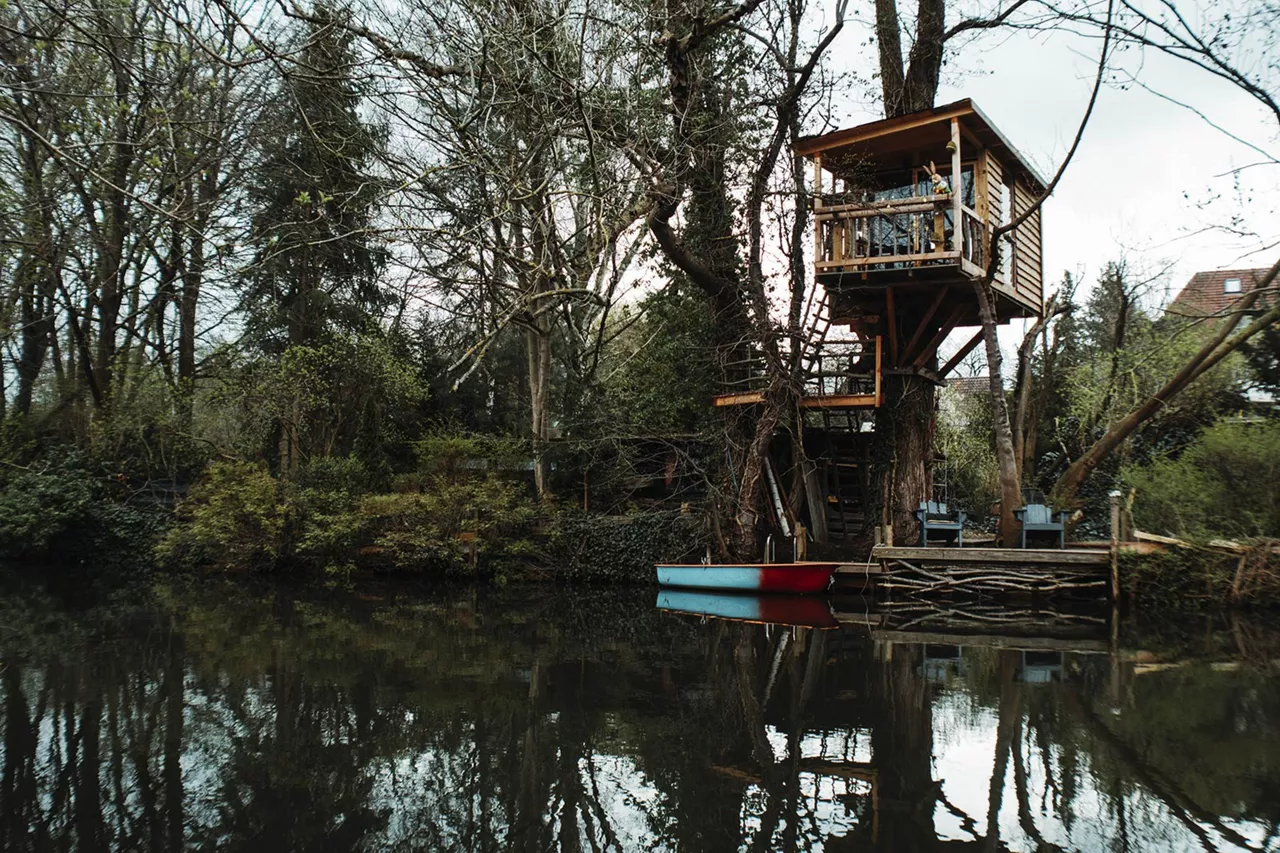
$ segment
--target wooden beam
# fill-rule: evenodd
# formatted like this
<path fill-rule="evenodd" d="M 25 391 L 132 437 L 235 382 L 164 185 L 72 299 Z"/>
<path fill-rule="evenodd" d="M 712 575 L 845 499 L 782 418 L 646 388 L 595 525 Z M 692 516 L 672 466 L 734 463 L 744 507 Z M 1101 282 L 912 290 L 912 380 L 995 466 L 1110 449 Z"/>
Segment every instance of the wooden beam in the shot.
<path fill-rule="evenodd" d="M 714 406 L 719 407 L 758 403 L 763 402 L 764 397 L 763 392 L 749 392 L 745 393 L 716 395 L 713 399 Z"/>
<path fill-rule="evenodd" d="M 955 327 L 966 308 L 963 303 L 956 306 L 926 347 L 919 353 L 912 363 L 916 367 L 923 367 L 928 360 L 933 357 L 940 345 Z"/>
<path fill-rule="evenodd" d="M 808 409 L 839 408 L 870 408 L 879 405 L 878 394 L 847 394 L 843 395 L 811 396 L 801 397 L 798 404 L 801 408 Z M 720 407 L 755 404 L 763 402 L 764 398 L 763 392 L 748 392 L 744 393 L 716 395 L 713 399 L 713 406 Z"/>
<path fill-rule="evenodd" d="M 910 358 L 929 323 L 949 292 L 949 288 L 944 285 L 939 287 L 939 291 L 933 302 L 924 315 L 903 351 L 905 358 Z"/>
<path fill-rule="evenodd" d="M 823 135 L 800 140 L 791 148 L 795 154 L 805 156 L 832 149 L 845 147 L 856 143 L 883 136 L 902 132 L 921 127 L 944 122 L 951 118 L 968 115 L 975 112 L 967 101 L 950 110 L 936 112 L 926 115 L 905 116 L 900 118 L 882 120 L 863 126 L 835 131 Z"/>
<path fill-rule="evenodd" d="M 889 341 L 889 360 L 891 364 L 898 365 L 897 318 L 895 308 L 893 287 L 889 285 L 886 289 L 886 313 Z"/>
<path fill-rule="evenodd" d="M 951 204 L 952 198 L 945 194 L 930 194 L 930 195 L 879 201 L 843 203 L 823 206 L 824 216 L 840 214 L 854 214 L 854 216 L 869 216 L 879 214 L 892 215 L 915 212 L 927 212 L 946 208 Z"/>
<path fill-rule="evenodd" d="M 978 344 L 982 339 L 983 331 L 980 329 L 959 349 L 938 372 L 940 377 L 944 379 L 950 371 L 954 369 Z"/>
<path fill-rule="evenodd" d="M 839 408 L 868 408 L 877 406 L 877 397 L 873 394 L 863 394 L 861 395 L 838 395 L 802 397 L 799 402 L 800 407 L 806 409 Z"/>

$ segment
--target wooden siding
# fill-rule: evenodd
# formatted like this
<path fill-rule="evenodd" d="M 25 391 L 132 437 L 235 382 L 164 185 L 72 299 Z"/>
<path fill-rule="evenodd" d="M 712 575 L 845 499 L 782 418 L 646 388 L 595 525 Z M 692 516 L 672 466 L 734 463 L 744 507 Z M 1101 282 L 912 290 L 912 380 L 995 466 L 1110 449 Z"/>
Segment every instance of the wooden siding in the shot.
<path fill-rule="evenodd" d="M 1004 185 L 1003 169 L 999 160 L 989 152 L 984 152 L 985 167 L 983 183 L 985 183 L 985 208 L 980 209 L 990 222 L 998 221 L 1001 209 L 1001 202 L 1005 184 Z"/>
<path fill-rule="evenodd" d="M 983 180 L 984 190 L 981 200 L 984 206 L 982 212 L 990 229 L 1002 223 L 1001 215 L 1007 190 L 1003 167 L 999 159 L 989 151 L 984 151 L 984 175 Z M 1011 260 L 1007 257 L 1009 252 L 1007 246 L 1002 255 L 1002 262 L 994 278 L 995 288 L 1013 295 L 1006 271 L 1011 269 Z M 986 269 L 985 259 L 982 265 Z"/>
<path fill-rule="evenodd" d="M 1016 231 L 1013 272 L 1013 288 L 1016 298 L 1039 312 L 1043 305 L 1043 283 L 1041 237 L 1041 211 L 1037 211 Z M 1019 180 L 1014 184 L 1013 213 L 1015 218 L 1022 215 L 1034 202 L 1032 191 L 1025 181 Z"/>

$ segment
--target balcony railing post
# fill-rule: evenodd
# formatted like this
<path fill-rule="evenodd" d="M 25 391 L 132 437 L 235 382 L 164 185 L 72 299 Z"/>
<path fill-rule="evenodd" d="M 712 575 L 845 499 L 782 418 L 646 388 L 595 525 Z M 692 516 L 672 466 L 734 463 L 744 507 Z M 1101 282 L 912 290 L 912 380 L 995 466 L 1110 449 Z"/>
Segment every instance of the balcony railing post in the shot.
<path fill-rule="evenodd" d="M 962 200 L 963 196 L 962 175 L 961 138 L 959 122 L 958 118 L 952 118 L 950 124 L 952 149 L 952 190 L 954 249 L 960 253 L 960 257 L 964 258 L 964 240 L 962 216 Z"/>
<path fill-rule="evenodd" d="M 814 241 L 814 258 L 816 263 L 825 259 L 822 251 L 824 242 L 823 237 L 824 224 L 819 215 L 823 209 L 822 190 L 822 157 L 820 153 L 814 155 L 814 173 L 813 204 L 815 220 Z"/>
<path fill-rule="evenodd" d="M 877 335 L 875 339 L 876 354 L 875 369 L 875 404 L 878 408 L 882 403 L 881 378 L 881 336 Z"/>

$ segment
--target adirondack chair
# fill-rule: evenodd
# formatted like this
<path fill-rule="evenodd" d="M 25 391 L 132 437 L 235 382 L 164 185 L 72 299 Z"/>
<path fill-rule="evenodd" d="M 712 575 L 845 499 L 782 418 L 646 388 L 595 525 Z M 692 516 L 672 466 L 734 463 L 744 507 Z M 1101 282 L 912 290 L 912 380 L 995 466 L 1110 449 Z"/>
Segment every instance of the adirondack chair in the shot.
<path fill-rule="evenodd" d="M 1026 549 L 1027 531 L 1038 532 L 1057 532 L 1059 541 L 1058 549 L 1063 549 L 1065 545 L 1065 524 L 1068 513 L 1064 511 L 1054 513 L 1050 507 L 1041 503 L 1029 503 L 1019 509 L 1015 510 L 1015 516 L 1021 523 L 1022 530 L 1021 541 L 1021 548 Z"/>
<path fill-rule="evenodd" d="M 954 538 L 957 548 L 963 545 L 963 524 L 966 518 L 965 511 L 949 511 L 946 503 L 931 501 L 922 501 L 918 509 L 914 511 L 914 515 L 921 525 L 921 547 L 927 547 L 930 531 L 943 533 L 946 539 Z"/>

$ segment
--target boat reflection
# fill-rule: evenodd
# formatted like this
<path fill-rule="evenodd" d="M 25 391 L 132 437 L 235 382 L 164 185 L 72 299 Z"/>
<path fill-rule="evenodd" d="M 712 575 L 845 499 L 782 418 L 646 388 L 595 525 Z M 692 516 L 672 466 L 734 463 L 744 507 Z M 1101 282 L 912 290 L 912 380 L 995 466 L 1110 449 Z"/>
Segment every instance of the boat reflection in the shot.
<path fill-rule="evenodd" d="M 660 610 L 753 623 L 820 628 L 834 628 L 840 624 L 833 614 L 830 603 L 824 597 L 814 596 L 743 594 L 667 589 L 658 591 L 656 606 Z"/>

